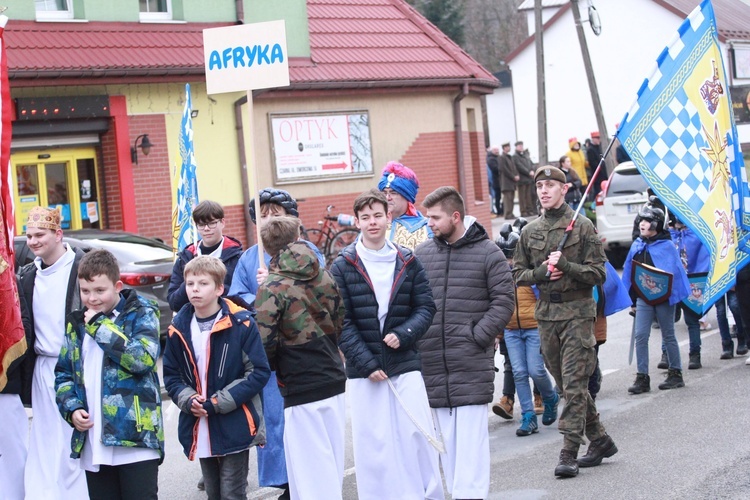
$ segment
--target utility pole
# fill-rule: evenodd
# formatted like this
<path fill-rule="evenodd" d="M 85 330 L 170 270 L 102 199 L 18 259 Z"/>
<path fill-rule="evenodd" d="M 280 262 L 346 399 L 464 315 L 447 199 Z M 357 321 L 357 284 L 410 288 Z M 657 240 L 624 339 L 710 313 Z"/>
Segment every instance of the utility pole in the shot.
<path fill-rule="evenodd" d="M 589 52 L 581 19 L 578 0 L 571 0 L 572 7 L 575 25 L 578 37 L 585 69 L 587 77 L 598 128 L 600 135 L 601 147 L 602 151 L 606 151 L 610 140 L 608 135 L 598 91 Z M 597 166 L 590 166 L 593 171 Z M 598 179 L 596 180 L 600 181 L 607 176 Z M 606 174 L 610 173 L 607 169 Z"/>
<path fill-rule="evenodd" d="M 537 85 L 537 100 L 538 104 L 537 115 L 538 124 L 539 164 L 540 166 L 548 164 L 548 146 L 546 122 L 546 103 L 544 59 L 543 44 L 542 0 L 535 0 L 534 8 L 535 14 L 535 37 Z"/>

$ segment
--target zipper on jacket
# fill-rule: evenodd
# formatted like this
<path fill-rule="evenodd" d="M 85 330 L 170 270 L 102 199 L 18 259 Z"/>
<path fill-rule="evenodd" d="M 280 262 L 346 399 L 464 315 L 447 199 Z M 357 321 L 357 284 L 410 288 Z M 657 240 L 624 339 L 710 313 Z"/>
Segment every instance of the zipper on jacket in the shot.
<path fill-rule="evenodd" d="M 514 290 L 514 297 L 516 312 L 516 317 L 519 331 L 521 329 L 520 318 L 520 308 L 518 300 L 518 287 L 516 286 Z"/>
<path fill-rule="evenodd" d="M 445 310 L 447 295 L 449 272 L 451 251 L 451 247 L 449 244 L 444 276 L 445 276 L 443 293 L 441 317 L 442 353 L 443 361 L 446 375 L 445 379 L 446 395 L 448 406 L 450 409 L 450 415 L 452 415 L 452 406 L 450 398 L 449 381 L 449 373 L 446 352 L 445 325 Z"/>
<path fill-rule="evenodd" d="M 141 415 L 141 411 L 139 403 L 139 397 L 138 395 L 134 395 L 135 416 L 136 418 L 136 429 L 138 432 L 142 432 L 143 428 L 142 420 Z"/>
<path fill-rule="evenodd" d="M 225 366 L 225 363 L 228 351 L 228 343 L 225 343 L 223 348 L 221 360 L 220 360 L 218 376 L 220 379 L 223 375 L 224 370 Z"/>

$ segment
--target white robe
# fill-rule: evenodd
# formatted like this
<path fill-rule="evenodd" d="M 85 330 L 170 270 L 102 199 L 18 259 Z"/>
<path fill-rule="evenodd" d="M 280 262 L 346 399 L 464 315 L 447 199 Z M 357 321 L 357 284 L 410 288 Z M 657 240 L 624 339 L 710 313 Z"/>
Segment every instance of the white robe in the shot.
<path fill-rule="evenodd" d="M 439 408 L 435 409 L 438 426 L 444 441 L 446 453 L 439 455 L 445 476 L 448 489 L 453 498 L 487 498 L 489 493 L 490 477 L 490 454 L 488 428 L 488 411 L 487 404 L 463 406 L 452 408 Z"/>
<path fill-rule="evenodd" d="M 352 434 L 359 500 L 371 500 L 393 499 L 406 500 L 443 499 L 444 495 L 439 467 L 438 452 L 417 428 L 393 394 L 386 381 L 372 382 L 368 379 L 349 379 L 347 389 L 351 410 Z M 434 425 L 421 372 L 414 371 L 393 377 L 391 381 L 411 414 L 427 432 L 434 432 Z"/>
<path fill-rule="evenodd" d="M 38 355 L 35 363 L 32 384 L 32 402 L 33 414 L 25 476 L 26 498 L 31 499 L 58 500 L 88 499 L 88 490 L 84 472 L 75 459 L 70 458 L 72 427 L 62 419 L 56 404 L 54 384 L 55 378 L 54 372 L 65 331 L 65 300 L 74 254 L 69 246 L 66 252 L 55 264 L 41 270 L 41 259 L 34 260 L 38 268 L 35 282 L 33 301 L 34 325 L 36 337 L 35 350 Z"/>
<path fill-rule="evenodd" d="M 345 453 L 346 401 L 344 393 L 326 399 L 289 407 L 284 409 L 285 426 L 284 431 L 284 449 L 291 497 L 300 500 L 342 500 L 342 493 Z"/>
<path fill-rule="evenodd" d="M 24 500 L 24 484 L 23 477 L 27 456 L 29 422 L 19 395 L 13 394 L 0 394 L 0 414 L 3 428 L 0 434 L 0 483 L 3 493 L 2 498 L 6 500 Z"/>

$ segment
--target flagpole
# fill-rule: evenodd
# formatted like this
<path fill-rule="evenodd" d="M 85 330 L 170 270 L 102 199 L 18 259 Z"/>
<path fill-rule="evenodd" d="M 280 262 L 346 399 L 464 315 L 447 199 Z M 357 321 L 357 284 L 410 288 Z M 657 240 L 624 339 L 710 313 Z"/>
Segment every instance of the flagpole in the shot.
<path fill-rule="evenodd" d="M 254 119 L 254 110 L 252 90 L 247 90 L 248 127 L 250 138 L 249 142 L 251 151 L 249 155 L 246 155 L 246 159 L 249 173 L 248 178 L 250 185 L 250 193 L 254 194 L 254 199 L 256 218 L 256 238 L 258 251 L 259 269 L 266 269 L 263 243 L 261 237 L 261 230 L 260 226 L 261 214 L 259 196 L 259 184 L 256 152 Z"/>
<path fill-rule="evenodd" d="M 566 229 L 556 251 L 561 252 L 573 229 L 576 221 L 585 202 L 588 194 L 594 184 L 597 176 L 604 165 L 605 159 L 608 155 L 613 145 L 617 134 L 615 134 L 602 155 L 600 159 L 597 167 L 593 174 L 581 199 L 570 223 Z M 548 263 L 548 267 L 546 277 L 549 278 L 555 266 Z"/>

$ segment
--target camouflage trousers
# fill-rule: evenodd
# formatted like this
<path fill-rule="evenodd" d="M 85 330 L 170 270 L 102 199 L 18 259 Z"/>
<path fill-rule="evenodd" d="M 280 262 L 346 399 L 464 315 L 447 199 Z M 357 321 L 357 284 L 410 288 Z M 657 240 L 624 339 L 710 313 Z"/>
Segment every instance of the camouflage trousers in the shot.
<path fill-rule="evenodd" d="M 605 430 L 600 422 L 595 404 L 588 391 L 588 381 L 596 366 L 595 338 L 593 332 L 594 318 L 576 318 L 562 321 L 538 321 L 542 352 L 547 368 L 553 377 L 558 387 L 562 388 L 566 404 L 559 417 L 559 431 L 564 437 L 563 448 L 577 453 L 580 446 L 585 443 L 584 434 L 591 442 L 605 434 Z"/>

